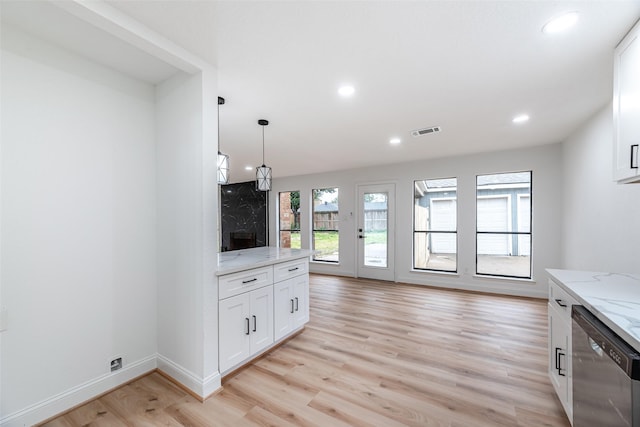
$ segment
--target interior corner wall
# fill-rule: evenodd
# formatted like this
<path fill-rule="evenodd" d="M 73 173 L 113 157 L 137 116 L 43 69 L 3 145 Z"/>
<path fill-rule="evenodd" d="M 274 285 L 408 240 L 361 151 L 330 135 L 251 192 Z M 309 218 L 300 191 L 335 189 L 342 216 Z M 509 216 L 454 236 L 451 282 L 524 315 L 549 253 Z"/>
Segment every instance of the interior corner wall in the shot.
<path fill-rule="evenodd" d="M 203 73 L 191 75 L 181 73 L 158 85 L 156 92 L 157 174 L 158 295 L 158 367 L 202 397 L 220 386 L 217 373 L 217 280 L 215 276 L 217 237 L 217 195 L 216 166 L 217 140 L 215 136 L 215 123 L 209 124 L 207 117 L 215 117 L 215 110 L 207 99 L 216 100 L 215 88 Z"/>
<path fill-rule="evenodd" d="M 638 273 L 638 243 L 640 239 L 640 184 L 618 184 L 613 181 L 613 126 L 612 105 L 608 104 L 562 144 L 563 154 L 563 239 L 562 268 L 578 270 L 629 273 Z"/>
<path fill-rule="evenodd" d="M 32 425 L 155 367 L 156 343 L 155 112 L 153 87 L 118 73 L 3 25 L 1 74 L 2 94 L 2 209 L 1 264 L 2 304 L 8 308 L 8 329 L 2 333 L 0 425 Z M 110 374 L 110 360 L 121 356 L 125 365 L 118 373 Z"/>
<path fill-rule="evenodd" d="M 310 272 L 348 276 L 357 275 L 356 252 L 356 208 L 356 189 L 359 184 L 374 183 L 394 183 L 396 190 L 395 280 L 399 282 L 527 296 L 547 297 L 547 282 L 545 268 L 559 268 L 561 252 L 560 245 L 562 191 L 560 170 L 562 153 L 560 143 L 526 148 L 427 160 L 318 174 L 274 179 L 270 203 L 271 246 L 277 245 L 277 200 L 279 192 L 300 190 L 301 222 L 301 242 L 303 248 L 310 248 L 311 189 L 339 187 L 339 209 L 340 231 L 339 240 L 340 262 L 335 264 L 311 262 Z M 475 185 L 476 175 L 533 170 L 532 199 L 533 205 L 532 232 L 533 281 L 524 281 L 475 276 Z M 412 270 L 413 236 L 412 232 L 414 180 L 458 177 L 457 209 L 458 215 L 458 274 L 453 275 Z"/>

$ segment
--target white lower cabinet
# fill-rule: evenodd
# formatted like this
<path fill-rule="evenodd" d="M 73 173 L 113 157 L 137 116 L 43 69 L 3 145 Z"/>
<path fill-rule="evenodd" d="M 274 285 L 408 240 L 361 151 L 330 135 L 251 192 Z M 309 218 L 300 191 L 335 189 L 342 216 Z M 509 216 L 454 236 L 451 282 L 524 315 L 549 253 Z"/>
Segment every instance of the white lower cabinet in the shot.
<path fill-rule="evenodd" d="M 224 374 L 242 365 L 289 335 L 303 327 L 309 320 L 308 285 L 309 287 L 308 259 L 298 259 L 291 261 L 276 263 L 272 266 L 256 268 L 220 276 L 219 282 L 219 371 Z"/>
<path fill-rule="evenodd" d="M 549 377 L 570 422 L 573 423 L 573 410 L 572 367 L 571 307 L 578 302 L 553 281 L 549 281 L 548 323 L 549 329 L 548 335 L 549 359 Z"/>
<path fill-rule="evenodd" d="M 224 371 L 240 363 L 270 346 L 274 340 L 273 317 L 273 284 L 258 289 L 224 299 L 219 302 L 219 344 L 220 370 Z"/>
<path fill-rule="evenodd" d="M 277 341 L 305 324 L 309 320 L 308 299 L 308 288 L 309 282 L 307 274 L 279 282 L 274 285 L 274 310 L 275 340 Z"/>

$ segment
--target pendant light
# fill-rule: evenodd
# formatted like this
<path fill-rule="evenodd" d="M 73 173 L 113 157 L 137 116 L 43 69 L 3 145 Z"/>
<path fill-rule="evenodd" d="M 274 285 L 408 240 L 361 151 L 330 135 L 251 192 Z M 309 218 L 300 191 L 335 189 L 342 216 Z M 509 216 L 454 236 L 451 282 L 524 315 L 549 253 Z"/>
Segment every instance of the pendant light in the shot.
<path fill-rule="evenodd" d="M 264 162 L 264 127 L 269 124 L 268 120 L 263 119 L 258 120 L 258 124 L 262 126 L 262 139 L 263 157 L 263 161 L 262 166 L 256 168 L 256 189 L 260 191 L 270 191 L 272 182 L 272 169 L 266 166 Z"/>
<path fill-rule="evenodd" d="M 229 156 L 218 151 L 217 164 L 217 181 L 219 185 L 224 185 L 229 183 Z M 218 147 L 220 144 L 220 122 L 219 118 L 220 106 L 225 104 L 225 99 L 221 97 L 218 97 Z"/>

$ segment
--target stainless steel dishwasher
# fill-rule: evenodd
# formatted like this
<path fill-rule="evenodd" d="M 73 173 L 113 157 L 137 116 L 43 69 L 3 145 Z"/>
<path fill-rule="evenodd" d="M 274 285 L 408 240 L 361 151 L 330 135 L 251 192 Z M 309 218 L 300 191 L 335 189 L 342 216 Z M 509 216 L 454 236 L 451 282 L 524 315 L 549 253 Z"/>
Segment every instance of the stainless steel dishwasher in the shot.
<path fill-rule="evenodd" d="M 640 354 L 584 307 L 575 305 L 572 309 L 572 362 L 573 384 L 573 427 L 610 427 L 625 426 L 640 427 L 640 364 Z"/>

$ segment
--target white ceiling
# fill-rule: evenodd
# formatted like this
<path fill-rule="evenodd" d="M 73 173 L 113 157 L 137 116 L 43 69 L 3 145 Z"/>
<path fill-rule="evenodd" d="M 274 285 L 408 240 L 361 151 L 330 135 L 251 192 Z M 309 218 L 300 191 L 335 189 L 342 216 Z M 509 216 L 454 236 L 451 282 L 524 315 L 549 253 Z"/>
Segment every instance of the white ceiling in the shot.
<path fill-rule="evenodd" d="M 262 161 L 260 117 L 271 121 L 265 130 L 266 163 L 273 168 L 274 178 L 287 176 L 560 142 L 612 98 L 612 50 L 640 15 L 640 1 L 221 1 L 179 1 L 109 0 L 111 5 L 219 67 L 219 94 L 227 100 L 220 108 L 221 150 L 230 155 L 232 182 L 252 180 L 255 172 L 243 170 L 245 165 L 258 166 Z M 541 26 L 551 17 L 573 9 L 581 14 L 574 30 L 553 36 L 541 33 Z M 443 132 L 415 139 L 410 136 L 410 130 L 429 126 L 441 126 Z M 356 94 L 348 100 L 337 96 L 338 85 L 349 82 L 355 86 Z M 518 113 L 528 113 L 532 120 L 519 126 L 510 121 Z M 403 139 L 400 145 L 391 146 L 388 139 L 395 136 Z"/>

